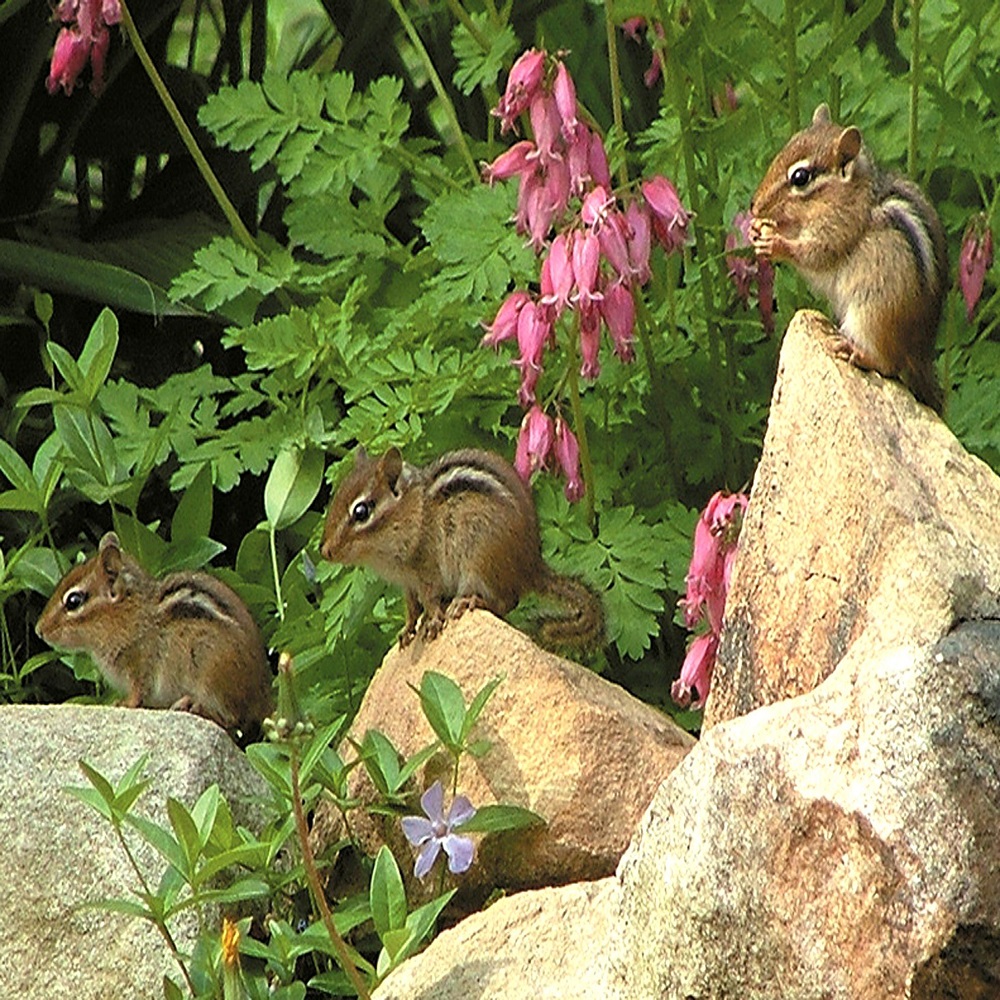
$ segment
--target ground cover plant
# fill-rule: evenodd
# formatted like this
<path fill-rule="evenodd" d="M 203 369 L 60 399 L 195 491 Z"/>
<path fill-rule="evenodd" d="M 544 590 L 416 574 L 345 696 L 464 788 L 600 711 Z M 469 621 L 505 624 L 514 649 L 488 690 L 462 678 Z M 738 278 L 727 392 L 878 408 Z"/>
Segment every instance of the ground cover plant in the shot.
<path fill-rule="evenodd" d="M 770 157 L 824 100 L 837 120 L 857 123 L 884 165 L 909 172 L 936 204 L 948 235 L 953 277 L 938 342 L 947 421 L 966 446 L 1000 469 L 998 299 L 991 247 L 996 215 L 998 9 L 984 3 L 754 0 L 739 3 L 383 2 L 86 3 L 8 0 L 0 6 L 0 33 L 14 84 L 0 98 L 0 681 L 6 701 L 107 700 L 89 659 L 43 649 L 31 628 L 60 575 L 111 527 L 154 573 L 209 566 L 244 595 L 272 647 L 292 654 L 302 709 L 319 727 L 351 714 L 404 618 L 400 596 L 368 572 L 325 565 L 317 554 L 323 506 L 361 443 L 374 454 L 394 445 L 418 465 L 449 448 L 473 445 L 500 450 L 534 480 L 547 558 L 556 569 L 582 575 L 605 595 L 610 642 L 592 666 L 651 702 L 678 713 L 669 692 L 702 701 L 710 662 L 677 684 L 691 622 L 696 656 L 712 646 L 713 623 L 682 606 L 698 513 L 719 490 L 747 490 L 761 445 L 782 329 L 796 307 L 820 304 L 790 270 L 767 273 L 746 249 L 746 209 Z"/>

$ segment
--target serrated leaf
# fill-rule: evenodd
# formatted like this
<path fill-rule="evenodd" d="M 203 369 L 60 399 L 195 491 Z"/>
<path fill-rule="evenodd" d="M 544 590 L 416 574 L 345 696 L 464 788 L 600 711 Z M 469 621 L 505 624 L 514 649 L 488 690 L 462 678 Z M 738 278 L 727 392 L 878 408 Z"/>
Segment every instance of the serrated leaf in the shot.
<path fill-rule="evenodd" d="M 457 24 L 452 33 L 452 48 L 458 64 L 453 77 L 454 84 L 465 94 L 469 95 L 479 86 L 495 84 L 508 58 L 518 46 L 518 40 L 512 27 L 506 24 L 497 32 L 493 33 L 493 24 L 486 13 L 471 14 L 471 20 L 479 36 L 487 40 L 490 46 L 486 50 L 463 23 Z"/>

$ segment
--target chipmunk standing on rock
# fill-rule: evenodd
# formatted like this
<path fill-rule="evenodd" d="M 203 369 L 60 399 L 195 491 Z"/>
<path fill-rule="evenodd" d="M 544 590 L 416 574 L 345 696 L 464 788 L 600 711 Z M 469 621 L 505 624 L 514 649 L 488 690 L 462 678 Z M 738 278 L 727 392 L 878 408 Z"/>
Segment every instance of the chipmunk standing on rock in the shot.
<path fill-rule="evenodd" d="M 227 729 L 252 733 L 272 708 L 271 677 L 264 646 L 255 622 L 237 593 L 207 573 L 180 571 L 157 580 L 121 549 L 117 535 L 110 531 L 102 537 L 97 555 L 72 569 L 60 582 L 38 620 L 36 634 L 54 647 L 89 652 L 112 685 L 128 692 L 123 702 L 127 707 L 174 708 L 205 716 Z"/>
<path fill-rule="evenodd" d="M 399 641 L 404 647 L 418 634 L 417 621 L 423 616 L 418 633 L 427 640 L 437 635 L 446 622 L 477 606 L 505 616 L 529 591 L 553 599 L 568 608 L 567 616 L 542 618 L 538 638 L 546 647 L 594 650 L 603 642 L 603 610 L 599 596 L 580 580 L 556 573 L 542 559 L 538 522 L 532 495 L 510 464 L 494 453 L 472 449 L 447 452 L 424 469 L 406 464 L 394 447 L 375 460 L 359 449 L 354 468 L 334 495 L 326 520 L 321 549 L 324 559 L 349 565 L 365 565 L 405 591 L 408 617 Z"/>
<path fill-rule="evenodd" d="M 864 369 L 873 369 L 888 377 L 900 377 L 918 399 L 940 412 L 944 401 L 934 368 L 934 347 L 947 281 L 947 248 L 938 215 L 916 185 L 896 175 L 881 172 L 868 155 L 857 127 L 834 124 L 824 103 L 815 110 L 811 126 L 793 136 L 773 160 L 752 200 L 751 240 L 759 255 L 776 261 L 787 260 L 800 271 L 814 289 L 829 298 L 840 326 L 840 335 L 831 346 L 833 353 Z"/>

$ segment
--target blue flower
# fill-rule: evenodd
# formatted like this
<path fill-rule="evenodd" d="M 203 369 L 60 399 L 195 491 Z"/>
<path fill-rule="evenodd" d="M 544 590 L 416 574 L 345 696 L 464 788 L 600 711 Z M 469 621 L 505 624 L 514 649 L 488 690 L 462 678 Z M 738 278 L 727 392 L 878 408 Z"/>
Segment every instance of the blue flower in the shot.
<path fill-rule="evenodd" d="M 455 828 L 468 821 L 475 815 L 476 810 L 465 796 L 455 796 L 446 819 L 443 812 L 444 791 L 440 781 L 436 781 L 421 796 L 421 806 L 427 817 L 413 816 L 404 817 L 401 821 L 404 834 L 412 845 L 420 848 L 414 869 L 415 876 L 422 879 L 430 872 L 442 848 L 448 856 L 448 868 L 454 874 L 464 873 L 471 866 L 474 855 L 474 844 L 471 838 L 458 835 L 452 832 Z"/>

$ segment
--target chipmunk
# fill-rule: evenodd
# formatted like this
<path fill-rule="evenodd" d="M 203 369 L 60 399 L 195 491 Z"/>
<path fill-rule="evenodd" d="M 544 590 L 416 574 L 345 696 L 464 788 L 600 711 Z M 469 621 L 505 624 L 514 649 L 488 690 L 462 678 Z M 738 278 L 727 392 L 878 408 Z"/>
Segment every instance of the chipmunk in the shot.
<path fill-rule="evenodd" d="M 205 573 L 180 571 L 157 580 L 121 549 L 117 535 L 111 531 L 102 537 L 97 555 L 70 570 L 59 583 L 36 624 L 36 634 L 51 645 L 69 650 L 87 650 L 113 686 L 128 693 L 122 702 L 125 706 L 186 710 L 207 717 L 227 729 L 253 733 L 272 708 L 271 677 L 264 645 L 254 620 L 238 595 L 221 581 Z"/>
<path fill-rule="evenodd" d="M 375 460 L 359 448 L 354 467 L 332 499 L 324 529 L 321 552 L 325 559 L 349 565 L 366 565 L 388 581 L 404 588 L 408 616 L 399 641 L 404 647 L 418 634 L 427 640 L 437 636 L 444 624 L 472 608 L 484 608 L 499 616 L 506 615 L 530 591 L 555 600 L 569 610 L 566 616 L 542 618 L 538 630 L 539 641 L 548 648 L 594 650 L 603 642 L 603 609 L 599 596 L 582 581 L 556 573 L 543 561 L 537 515 L 530 491 L 507 460 L 487 451 L 468 449 L 445 453 L 424 469 L 405 464 L 398 449 L 393 448 Z"/>
<path fill-rule="evenodd" d="M 818 106 L 809 127 L 793 136 L 771 163 L 751 202 L 751 239 L 759 256 L 791 262 L 815 289 L 830 300 L 841 331 L 830 347 L 833 353 L 860 367 L 903 380 L 919 400 L 940 412 L 944 401 L 934 368 L 934 347 L 947 281 L 948 264 L 945 237 L 937 214 L 915 183 L 879 170 L 868 154 L 858 128 L 832 123 L 827 105 Z"/>

